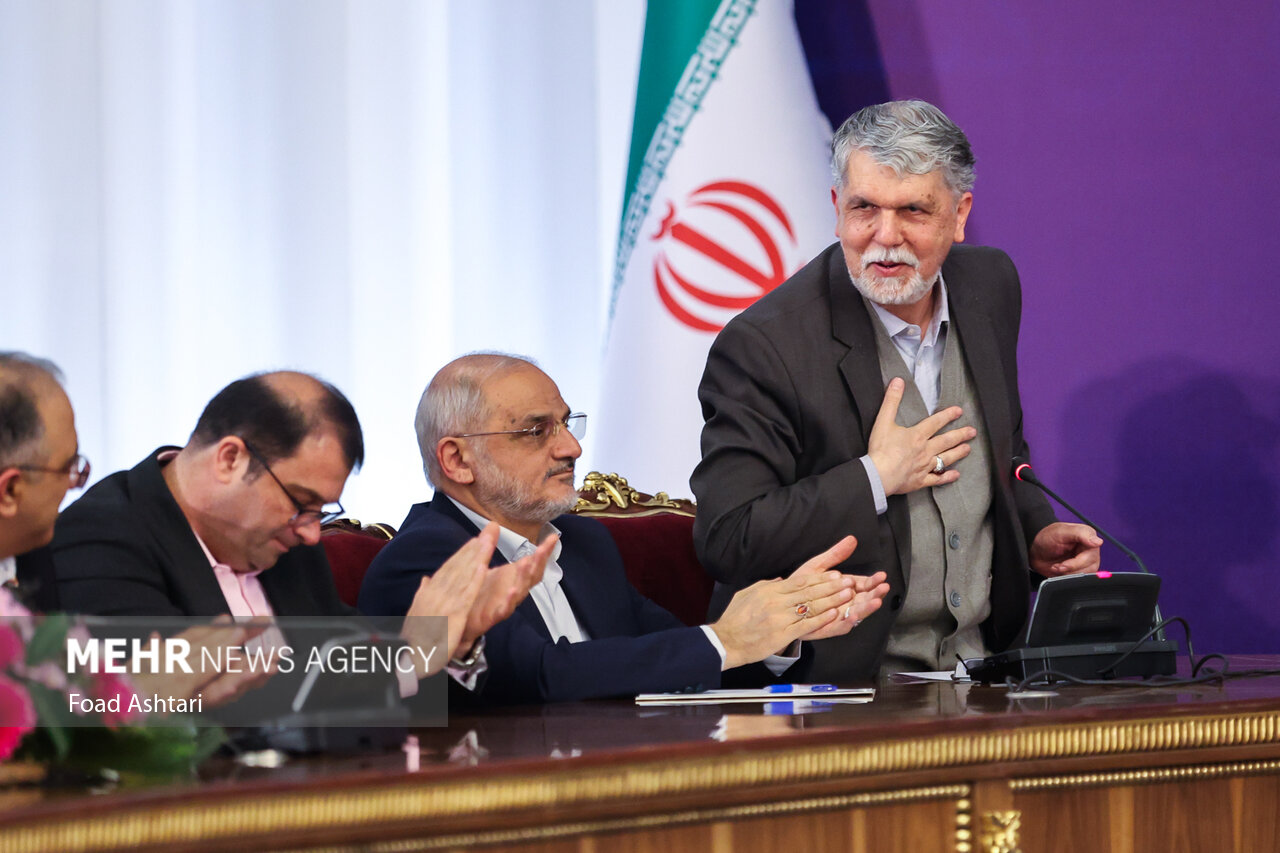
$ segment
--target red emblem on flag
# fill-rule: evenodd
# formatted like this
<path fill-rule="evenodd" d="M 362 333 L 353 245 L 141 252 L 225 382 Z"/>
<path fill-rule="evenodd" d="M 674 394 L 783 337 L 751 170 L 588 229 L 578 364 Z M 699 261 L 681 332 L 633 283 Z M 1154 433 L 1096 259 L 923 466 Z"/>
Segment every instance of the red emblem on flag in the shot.
<path fill-rule="evenodd" d="M 654 260 L 654 280 L 662 303 L 678 321 L 695 330 L 717 333 L 732 316 L 783 282 L 795 266 L 794 254 L 798 245 L 790 219 L 780 205 L 759 187 L 740 181 L 714 181 L 692 191 L 679 211 L 671 201 L 654 240 L 661 241 Z"/>

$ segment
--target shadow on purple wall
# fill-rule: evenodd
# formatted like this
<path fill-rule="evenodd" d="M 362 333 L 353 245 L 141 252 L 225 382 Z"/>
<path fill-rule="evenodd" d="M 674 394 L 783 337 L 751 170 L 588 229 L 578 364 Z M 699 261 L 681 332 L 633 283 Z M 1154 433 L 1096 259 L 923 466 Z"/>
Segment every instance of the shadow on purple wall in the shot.
<path fill-rule="evenodd" d="M 1276 555 L 1280 513 L 1278 449 L 1280 445 L 1280 388 L 1273 382 L 1232 375 L 1191 360 L 1167 357 L 1139 363 L 1119 374 L 1095 380 L 1071 395 L 1064 435 L 1061 492 L 1070 501 L 1075 495 L 1104 494 L 1109 505 L 1080 507 L 1140 555 L 1150 570 L 1163 578 L 1161 605 L 1165 616 L 1184 615 L 1191 623 L 1198 654 L 1280 651 L 1280 572 Z M 1104 549 L 1104 568 L 1127 570 L 1125 557 L 1110 546 Z M 1179 628 L 1170 637 L 1182 641 Z"/>
<path fill-rule="evenodd" d="M 865 0 L 846 0 L 840 3 L 830 3 L 825 0 L 795 0 L 794 15 L 818 102 L 834 130 L 850 115 L 865 106 L 886 101 L 890 96 L 875 30 Z"/>
<path fill-rule="evenodd" d="M 968 132 L 978 159 L 978 198 L 966 241 L 1001 247 L 1016 260 L 1025 285 L 1019 371 L 1027 433 L 1041 477 L 1136 549 L 1165 582 L 1163 612 L 1191 619 L 1200 652 L 1280 652 L 1280 338 L 1273 329 L 1280 293 L 1268 276 L 1280 228 L 1273 188 L 1280 186 L 1280 115 L 1264 95 L 1280 86 L 1280 5 L 1271 0 L 1244 0 L 1223 11 L 1193 0 L 1172 0 L 1152 9 L 1114 2 L 949 4 L 919 0 L 856 0 L 868 12 L 890 96 L 921 97 L 938 104 Z M 860 33 L 833 18 L 819 23 L 814 41 L 836 54 L 821 65 L 814 84 L 837 93 L 820 101 L 835 122 L 866 102 L 839 95 L 842 64 L 859 44 Z M 814 14 L 847 4 L 805 0 Z M 1103 558 L 1112 569 L 1128 563 L 1110 547 Z M 1227 265 L 1205 260 L 1229 246 Z"/>

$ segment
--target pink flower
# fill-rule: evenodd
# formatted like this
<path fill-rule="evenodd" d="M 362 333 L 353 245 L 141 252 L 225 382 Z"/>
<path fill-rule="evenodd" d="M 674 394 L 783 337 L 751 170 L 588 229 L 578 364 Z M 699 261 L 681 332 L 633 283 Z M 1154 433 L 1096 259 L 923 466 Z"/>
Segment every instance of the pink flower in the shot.
<path fill-rule="evenodd" d="M 65 691 L 68 685 L 66 673 L 59 664 L 52 661 L 47 661 L 32 667 L 21 667 L 15 668 L 15 673 L 54 690 Z"/>
<path fill-rule="evenodd" d="M 22 639 L 14 628 L 7 624 L 0 623 L 0 670 L 7 670 L 16 663 L 23 662 L 25 649 Z"/>
<path fill-rule="evenodd" d="M 105 672 L 95 676 L 91 686 L 91 694 L 94 698 L 107 700 L 118 698 L 119 713 L 105 712 L 103 716 L 103 724 L 112 729 L 141 721 L 146 715 L 140 711 L 130 711 L 129 708 L 136 693 L 127 677 Z"/>
<path fill-rule="evenodd" d="M 0 761 L 7 759 L 19 745 L 24 736 L 32 730 L 36 723 L 35 709 L 26 690 L 17 683 L 0 674 Z"/>
<path fill-rule="evenodd" d="M 86 625 L 82 622 L 76 621 L 68 628 L 67 635 L 67 640 L 76 639 L 82 648 L 87 645 L 92 639 L 91 635 Z"/>
<path fill-rule="evenodd" d="M 0 624 L 9 625 L 16 629 L 24 642 L 29 641 L 34 632 L 34 618 L 28 610 L 14 598 L 7 588 L 0 587 Z"/>

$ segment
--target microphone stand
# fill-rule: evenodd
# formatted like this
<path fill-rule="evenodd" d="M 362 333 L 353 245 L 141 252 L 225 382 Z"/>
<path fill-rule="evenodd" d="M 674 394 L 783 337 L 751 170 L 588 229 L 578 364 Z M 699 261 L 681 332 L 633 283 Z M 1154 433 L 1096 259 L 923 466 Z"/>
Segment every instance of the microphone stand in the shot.
<path fill-rule="evenodd" d="M 1030 463 L 1019 456 L 1013 459 L 1014 468 L 1013 472 L 1015 479 L 1035 486 L 1083 522 L 1093 527 L 1100 537 L 1116 546 L 1126 556 L 1137 565 L 1143 573 L 1151 574 L 1138 555 L 1083 514 L 1045 485 L 1035 472 Z M 1154 608 L 1153 614 L 1156 626 L 1162 625 L 1163 618 L 1157 602 Z M 1156 635 L 1156 640 L 1163 641 L 1167 639 L 1161 626 Z"/>

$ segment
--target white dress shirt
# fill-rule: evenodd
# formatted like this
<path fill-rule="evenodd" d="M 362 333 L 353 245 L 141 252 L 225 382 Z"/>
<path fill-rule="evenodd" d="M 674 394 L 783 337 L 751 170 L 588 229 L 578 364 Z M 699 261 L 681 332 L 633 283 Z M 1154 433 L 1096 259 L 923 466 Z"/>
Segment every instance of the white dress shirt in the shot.
<path fill-rule="evenodd" d="M 561 586 L 563 571 L 557 562 L 562 550 L 562 544 L 557 542 L 547 562 L 542 580 L 530 590 L 529 596 L 534 602 L 554 641 L 564 637 L 573 644 L 590 638 L 579 623 Z M 504 527 L 500 527 L 497 549 L 508 562 L 513 562 L 536 550 L 537 544 Z M 490 521 L 456 501 L 452 502 L 478 528 L 483 529 Z M 561 532 L 548 522 L 539 533 L 539 541 Z"/>
<path fill-rule="evenodd" d="M 927 410 L 932 414 L 936 410 L 940 393 L 941 371 L 947 330 L 949 326 L 949 306 L 945 284 L 940 272 L 937 285 L 938 298 L 933 317 L 926 329 L 907 323 L 882 306 L 867 300 L 873 310 L 873 322 L 879 322 L 893 342 L 924 401 Z M 866 470 L 875 502 L 877 514 L 883 514 L 887 509 L 887 498 L 877 469 L 868 454 L 860 459 Z"/>
<path fill-rule="evenodd" d="M 544 570 L 543 580 L 530 590 L 530 594 L 554 641 L 564 637 L 573 643 L 591 639 L 576 617 L 561 586 L 563 571 L 558 563 L 563 543 L 557 542 Z M 505 527 L 500 527 L 497 549 L 511 563 L 536 549 L 536 544 Z M 763 661 L 767 668 L 777 677 L 799 659 L 799 644 L 795 643 L 787 655 L 772 655 Z M 709 625 L 701 625 L 701 629 L 718 654 L 723 668 L 726 659 L 726 652 L 718 636 Z M 483 529 L 490 521 L 449 497 L 456 507 L 478 528 Z M 548 522 L 539 533 L 539 541 L 560 531 Z"/>

